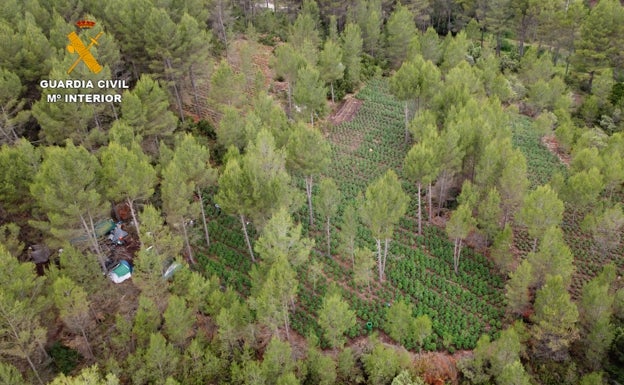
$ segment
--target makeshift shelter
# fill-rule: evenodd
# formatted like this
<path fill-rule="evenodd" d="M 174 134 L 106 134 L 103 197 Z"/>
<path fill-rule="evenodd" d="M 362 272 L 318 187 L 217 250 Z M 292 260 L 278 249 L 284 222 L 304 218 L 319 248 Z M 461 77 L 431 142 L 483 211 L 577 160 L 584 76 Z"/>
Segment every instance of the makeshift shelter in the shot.
<path fill-rule="evenodd" d="M 123 245 L 123 242 L 124 238 L 128 236 L 128 232 L 124 231 L 122 228 L 122 222 L 118 222 L 109 234 L 108 239 L 112 242 L 118 245 Z"/>
<path fill-rule="evenodd" d="M 122 260 L 110 271 L 108 275 L 111 280 L 115 283 L 120 283 L 130 278 L 132 274 L 132 265 L 128 261 Z"/>
<path fill-rule="evenodd" d="M 29 253 L 30 257 L 35 264 L 43 264 L 48 262 L 51 255 L 52 254 L 49 248 L 46 245 L 36 244 L 29 247 Z"/>

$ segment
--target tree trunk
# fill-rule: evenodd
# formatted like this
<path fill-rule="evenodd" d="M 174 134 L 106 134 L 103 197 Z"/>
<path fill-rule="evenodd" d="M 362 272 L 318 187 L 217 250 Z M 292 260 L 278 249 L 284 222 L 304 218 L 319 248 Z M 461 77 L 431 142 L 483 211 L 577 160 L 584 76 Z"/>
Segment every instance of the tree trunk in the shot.
<path fill-rule="evenodd" d="M 310 112 L 311 120 L 311 126 L 314 127 L 314 115 L 313 111 Z"/>
<path fill-rule="evenodd" d="M 408 101 L 405 101 L 404 104 L 404 113 L 405 127 L 404 140 L 406 144 L 408 143 L 409 139 L 409 118 L 408 113 L 409 115 Z"/>
<path fill-rule="evenodd" d="M 454 247 L 454 259 L 453 257 L 454 264 L 454 270 L 455 274 L 458 274 L 459 254 L 460 242 L 459 238 L 455 238 Z"/>
<path fill-rule="evenodd" d="M 201 112 L 199 108 L 199 99 L 198 99 L 196 83 L 192 64 L 189 68 L 189 76 L 191 83 L 191 84 L 193 91 L 193 97 L 195 105 L 195 112 L 199 120 L 200 118 Z"/>
<path fill-rule="evenodd" d="M 304 178 L 305 179 L 306 189 L 306 196 L 308 201 L 309 217 L 309 221 L 310 229 L 312 228 L 314 221 L 312 199 L 312 198 L 313 176 L 309 175 Z"/>
<path fill-rule="evenodd" d="M 118 120 L 118 116 L 115 106 L 113 102 L 110 103 L 113 113 L 113 115 L 116 122 Z"/>
<path fill-rule="evenodd" d="M 527 16 L 523 14 L 522 19 L 520 25 L 521 29 L 520 34 L 520 38 L 518 44 L 518 49 L 519 57 L 522 58 L 524 54 L 524 44 L 526 37 L 525 37 L 527 30 L 526 32 L 527 27 L 526 23 L 528 22 L 526 20 Z"/>
<path fill-rule="evenodd" d="M 252 262 L 256 262 L 251 244 L 247 230 L 246 221 L 246 219 L 244 215 L 240 213 L 240 218 L 243 229 L 246 242 L 247 245 L 249 250 L 252 261 Z"/>
<path fill-rule="evenodd" d="M 284 317 L 284 322 L 287 339 L 290 340 L 289 331 L 289 320 L 288 309 L 286 306 L 285 312 L 286 310 Z"/>
<path fill-rule="evenodd" d="M 428 193 L 428 208 L 429 222 L 431 223 L 433 215 L 432 214 L 432 183 L 429 183 L 428 188 L 429 192 Z"/>
<path fill-rule="evenodd" d="M 330 229 L 330 218 L 328 215 L 327 219 L 326 226 L 327 248 L 327 253 L 328 257 L 332 258 L 331 252 L 331 248 Z"/>
<path fill-rule="evenodd" d="M 36 368 L 29 355 L 27 354 L 25 354 L 27 361 L 29 364 L 29 365 L 33 371 L 38 381 L 41 385 L 44 385 L 44 383 L 41 378 Z"/>
<path fill-rule="evenodd" d="M 534 252 L 536 252 L 537 248 L 538 239 L 536 236 L 534 239 L 532 250 Z"/>
<path fill-rule="evenodd" d="M 7 323 L 13 335 L 18 346 L 20 351 L 22 352 L 34 373 L 38 381 L 41 385 L 45 385 L 41 378 L 34 364 L 31 359 L 29 354 L 23 349 L 20 343 L 22 341 L 23 337 L 16 328 L 13 323 L 9 318 Z M 4 314 L 8 312 L 4 308 L 0 308 L 0 310 Z M 4 318 L 8 318 L 10 316 L 5 315 Z"/>
<path fill-rule="evenodd" d="M 184 120 L 184 114 L 180 95 L 178 90 L 177 83 L 173 75 L 173 68 L 171 64 L 170 58 L 166 58 L 165 61 L 165 67 L 169 69 L 169 78 L 173 86 L 175 96 L 179 114 L 181 122 L 182 121 Z"/>
<path fill-rule="evenodd" d="M 197 193 L 200 201 L 200 205 L 204 230 L 206 242 L 208 247 L 210 246 L 210 241 L 205 212 L 204 204 L 200 188 L 198 186 L 197 189 Z"/>
<path fill-rule="evenodd" d="M 137 235 L 139 238 L 140 243 L 141 247 L 143 247 L 143 243 L 141 238 L 140 236 L 139 225 L 136 214 L 133 204 L 133 200 L 132 200 L 128 197 L 126 201 L 130 209 L 133 222 L 134 225 L 136 230 Z"/>
<path fill-rule="evenodd" d="M 106 273 L 106 266 L 105 261 L 98 243 L 97 237 L 94 226 L 92 216 L 89 214 L 90 227 L 87 223 L 84 217 L 81 214 L 80 218 L 84 228 L 88 235 L 92 245 L 93 249 L 97 256 L 99 261 L 102 268 L 103 273 Z"/>
<path fill-rule="evenodd" d="M 335 103 L 334 86 L 334 82 L 332 82 L 334 81 L 330 82 L 331 95 L 332 99 L 332 103 Z"/>
<path fill-rule="evenodd" d="M 380 239 L 376 239 L 377 250 L 378 258 L 378 269 L 379 281 L 383 283 L 383 273 L 382 258 L 381 241 Z"/>
<path fill-rule="evenodd" d="M 422 219 L 421 200 L 421 192 L 422 184 L 420 181 L 418 184 L 418 235 L 422 235 Z"/>
<path fill-rule="evenodd" d="M 192 264 L 194 264 L 196 263 L 194 259 L 193 255 L 188 236 L 186 228 L 186 224 L 184 219 L 183 217 L 182 224 L 183 232 L 189 258 Z"/>
<path fill-rule="evenodd" d="M 444 171 L 442 175 L 440 183 L 441 183 L 439 195 L 439 199 L 438 206 L 437 214 L 439 217 L 442 206 L 445 193 L 446 175 L 446 171 Z"/>
<path fill-rule="evenodd" d="M 80 327 L 81 333 L 84 339 L 87 346 L 87 349 L 91 357 L 94 357 L 94 355 L 89 341 L 86 335 L 86 333 L 83 327 Z"/>
<path fill-rule="evenodd" d="M 588 92 L 591 93 L 592 91 L 594 77 L 595 71 L 590 71 L 589 76 L 590 74 L 590 77 L 588 85 Z"/>
<path fill-rule="evenodd" d="M 383 263 L 382 270 L 385 277 L 385 269 L 387 260 L 388 250 L 389 239 L 386 238 L 384 241 L 384 250 Z"/>
<path fill-rule="evenodd" d="M 226 60 L 229 62 L 229 53 L 228 49 L 227 32 L 224 24 L 223 17 L 223 3 L 224 2 L 220 1 L 217 6 L 217 15 L 219 26 L 223 35 L 223 39 L 225 51 Z"/>
<path fill-rule="evenodd" d="M 292 90 L 291 81 L 288 81 L 287 93 L 288 103 L 288 117 L 291 118 L 292 118 L 292 111 L 293 107 L 292 102 Z"/>

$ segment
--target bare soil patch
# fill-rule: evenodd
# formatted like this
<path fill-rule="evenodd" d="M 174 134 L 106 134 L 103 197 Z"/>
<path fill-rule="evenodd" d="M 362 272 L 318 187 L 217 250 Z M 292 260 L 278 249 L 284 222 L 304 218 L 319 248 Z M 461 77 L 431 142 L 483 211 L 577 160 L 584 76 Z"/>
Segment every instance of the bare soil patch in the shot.
<path fill-rule="evenodd" d="M 557 156 L 560 161 L 564 164 L 569 167 L 571 158 L 569 154 L 566 153 L 558 142 L 554 135 L 549 135 L 542 137 L 541 141 L 544 146 L 552 153 Z"/>
<path fill-rule="evenodd" d="M 362 101 L 351 96 L 346 98 L 340 107 L 330 116 L 329 121 L 332 124 L 337 125 L 351 120 L 357 112 L 361 106 L 363 102 Z"/>

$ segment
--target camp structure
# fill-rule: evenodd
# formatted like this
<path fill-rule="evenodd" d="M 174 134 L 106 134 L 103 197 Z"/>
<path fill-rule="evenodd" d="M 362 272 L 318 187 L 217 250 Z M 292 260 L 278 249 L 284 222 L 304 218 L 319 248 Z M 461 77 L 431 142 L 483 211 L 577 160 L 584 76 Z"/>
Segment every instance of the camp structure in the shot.
<path fill-rule="evenodd" d="M 130 263 L 126 260 L 122 260 L 110 271 L 108 275 L 111 280 L 115 283 L 120 283 L 130 278 L 132 274 L 132 267 Z"/>

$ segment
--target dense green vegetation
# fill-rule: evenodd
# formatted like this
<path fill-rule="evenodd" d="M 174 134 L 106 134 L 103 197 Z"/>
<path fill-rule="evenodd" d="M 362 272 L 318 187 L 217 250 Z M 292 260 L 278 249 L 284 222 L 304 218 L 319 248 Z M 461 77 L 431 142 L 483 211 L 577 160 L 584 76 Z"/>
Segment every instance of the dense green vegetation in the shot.
<path fill-rule="evenodd" d="M 624 8 L 618 0 L 533 2 L 510 0 L 443 1 L 439 0 L 272 1 L 194 0 L 178 1 L 6 0 L 0 12 L 0 272 L 0 382 L 8 384 L 327 384 L 599 384 L 623 381 L 624 331 L 623 243 L 624 143 Z M 76 32 L 103 70 L 90 71 L 83 50 L 67 48 L 69 32 Z M 120 102 L 68 103 L 64 96 L 76 94 L 118 95 Z M 133 265 L 132 278 L 117 285 L 106 277 L 122 259 Z M 115 226 L 112 216 L 128 234 L 124 240 L 104 235 Z M 80 80 L 69 87 L 45 87 L 66 80 Z M 92 28 L 76 28 L 77 20 L 94 21 Z"/>

